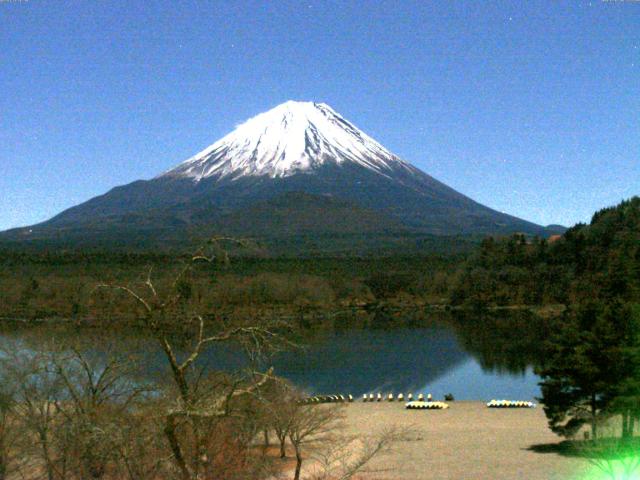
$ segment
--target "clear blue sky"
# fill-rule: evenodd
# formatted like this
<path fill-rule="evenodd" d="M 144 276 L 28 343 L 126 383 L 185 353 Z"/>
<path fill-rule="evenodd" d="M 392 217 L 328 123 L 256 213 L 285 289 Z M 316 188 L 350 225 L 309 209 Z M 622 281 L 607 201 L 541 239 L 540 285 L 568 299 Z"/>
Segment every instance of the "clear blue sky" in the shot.
<path fill-rule="evenodd" d="M 399 156 L 460 191 L 489 206 L 541 224 L 588 221 L 593 211 L 640 192 L 640 2 L 634 1 L 393 1 L 334 2 L 294 1 L 256 2 L 250 1 L 0 0 L 0 229 L 35 223 L 121 184 L 152 177 L 208 146 L 243 120 L 289 99 L 324 101 Z"/>

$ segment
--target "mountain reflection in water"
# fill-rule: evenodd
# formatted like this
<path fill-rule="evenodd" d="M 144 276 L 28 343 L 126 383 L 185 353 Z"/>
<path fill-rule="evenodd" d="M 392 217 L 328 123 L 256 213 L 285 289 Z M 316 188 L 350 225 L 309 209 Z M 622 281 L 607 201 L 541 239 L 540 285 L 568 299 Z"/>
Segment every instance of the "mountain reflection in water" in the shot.
<path fill-rule="evenodd" d="M 449 317 L 445 322 L 429 322 L 424 326 L 400 326 L 382 329 L 344 329 L 326 332 L 309 340 L 304 350 L 282 352 L 270 360 L 276 374 L 287 378 L 310 394 L 350 394 L 357 396 L 372 392 L 388 393 L 431 392 L 437 399 L 450 392 L 458 399 L 520 398 L 531 399 L 539 394 L 538 379 L 531 371 L 547 328 L 543 320 L 521 315 L 459 315 Z M 106 356 L 104 344 L 111 350 L 115 347 L 120 353 L 135 354 L 143 359 L 145 377 L 162 378 L 168 373 L 163 354 L 154 340 L 114 333 L 107 339 L 96 337 L 96 332 L 69 331 L 39 327 L 37 334 L 30 330 L 3 331 L 0 336 L 5 342 L 12 339 L 22 341 L 27 348 L 37 349 L 43 338 L 81 337 L 84 349 L 99 358 Z M 231 345 L 217 346 L 203 353 L 200 364 L 213 369 L 232 370 L 247 366 L 242 350 Z"/>
<path fill-rule="evenodd" d="M 276 370 L 296 384 L 311 392 L 343 392 L 360 395 L 374 391 L 395 392 L 417 391 L 421 387 L 437 379 L 464 362 L 469 357 L 460 347 L 452 330 L 442 327 L 426 328 L 403 328 L 388 330 L 355 330 L 337 333 L 326 338 L 321 344 L 311 346 L 306 355 L 287 352 L 277 358 L 275 364 Z"/>

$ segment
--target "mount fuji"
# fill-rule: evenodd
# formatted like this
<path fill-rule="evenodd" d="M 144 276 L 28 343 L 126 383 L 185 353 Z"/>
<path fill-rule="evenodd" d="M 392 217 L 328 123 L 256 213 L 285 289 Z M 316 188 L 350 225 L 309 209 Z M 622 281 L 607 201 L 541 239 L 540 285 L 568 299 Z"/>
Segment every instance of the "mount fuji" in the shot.
<path fill-rule="evenodd" d="M 141 180 L 119 187 L 63 212 L 43 223 L 2 233 L 0 239 L 20 242 L 46 241 L 69 245 L 107 244 L 124 246 L 161 245 L 178 245 L 215 233 L 254 237 L 286 245 L 295 243 L 295 238 L 329 238 L 392 239 L 432 235 L 501 234 L 517 232 L 546 236 L 551 232 L 544 227 L 491 209 L 478 203 L 438 181 L 395 155 L 324 103 L 288 101 L 250 119 L 204 150 L 151 180 Z"/>
<path fill-rule="evenodd" d="M 240 125 L 233 131 L 206 149 L 163 175 L 167 176 L 192 178 L 197 182 L 203 179 L 213 177 L 219 180 L 227 178 L 234 179 L 248 176 L 278 178 L 290 177 L 298 173 L 311 173 L 318 170 L 324 165 L 343 165 L 351 163 L 384 176 L 390 173 L 394 167 L 411 167 L 389 152 L 384 147 L 355 127 L 327 105 L 320 103 L 289 101 L 255 117 Z"/>

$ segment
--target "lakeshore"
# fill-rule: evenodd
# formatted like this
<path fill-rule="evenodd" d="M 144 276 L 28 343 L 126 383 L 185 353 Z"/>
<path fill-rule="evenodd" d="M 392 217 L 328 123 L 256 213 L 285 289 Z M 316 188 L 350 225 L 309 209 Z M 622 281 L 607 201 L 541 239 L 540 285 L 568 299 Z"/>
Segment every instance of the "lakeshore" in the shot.
<path fill-rule="evenodd" d="M 362 435 L 393 426 L 400 427 L 411 427 L 415 433 L 410 436 L 410 440 L 401 442 L 389 453 L 374 459 L 369 468 L 380 471 L 363 475 L 367 480 L 418 479 L 458 480 L 463 479 L 490 479 L 565 480 L 582 479 L 594 468 L 585 460 L 561 455 L 553 448 L 563 440 L 549 430 L 542 407 L 527 409 L 490 409 L 481 401 L 461 401 L 449 402 L 450 408 L 443 410 L 406 410 L 402 402 L 365 403 L 357 401 L 345 408 L 345 428 L 348 435 Z"/>

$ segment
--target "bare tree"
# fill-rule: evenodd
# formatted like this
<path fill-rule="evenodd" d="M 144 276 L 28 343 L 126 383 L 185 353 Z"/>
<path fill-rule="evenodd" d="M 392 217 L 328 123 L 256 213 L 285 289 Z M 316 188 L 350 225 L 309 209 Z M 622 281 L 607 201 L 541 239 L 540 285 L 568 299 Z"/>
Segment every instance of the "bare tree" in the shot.
<path fill-rule="evenodd" d="M 158 402 L 148 398 L 142 410 L 125 418 L 114 432 L 116 436 L 113 441 L 115 448 L 115 455 L 118 472 L 116 478 L 125 478 L 129 480 L 144 480 L 158 478 L 167 478 L 169 474 L 170 456 L 162 435 L 162 419 L 154 413 L 159 407 Z"/>
<path fill-rule="evenodd" d="M 275 379 L 260 389 L 258 393 L 264 409 L 267 420 L 267 429 L 264 434 L 268 436 L 268 430 L 273 430 L 279 443 L 279 458 L 286 458 L 286 442 L 299 409 L 302 396 L 293 386 L 283 379 Z"/>
<path fill-rule="evenodd" d="M 18 434 L 13 447 L 25 462 L 23 471 L 29 471 L 30 478 L 41 473 L 47 480 L 70 479 L 106 478 L 119 469 L 124 473 L 117 478 L 137 478 L 128 474 L 122 453 L 144 430 L 131 431 L 133 426 L 140 425 L 150 388 L 132 373 L 138 368 L 134 359 L 109 357 L 105 359 L 92 358 L 78 349 L 55 346 L 49 351 L 32 352 L 19 346 L 4 349 L 1 356 L 0 369 L 4 387 L 10 385 L 13 390 L 12 426 Z M 153 442 L 146 442 L 144 451 L 138 451 L 136 460 L 138 471 L 158 457 L 149 447 Z"/>
<path fill-rule="evenodd" d="M 284 435 L 289 439 L 295 453 L 296 463 L 293 478 L 299 480 L 305 459 L 310 460 L 313 466 L 309 478 L 316 480 L 346 480 L 365 470 L 376 456 L 390 451 L 393 445 L 410 438 L 413 432 L 411 428 L 400 429 L 390 428 L 371 435 L 346 436 L 342 431 L 345 405 L 307 404 L 301 401 L 302 395 L 286 382 L 282 382 L 277 389 L 278 393 L 268 405 L 267 410 L 271 425 L 281 442 L 281 457 L 284 457 Z"/>
<path fill-rule="evenodd" d="M 292 417 L 288 435 L 294 450 L 296 459 L 296 464 L 294 474 L 294 480 L 299 480 L 304 456 L 318 446 L 334 440 L 336 435 L 336 429 L 338 428 L 343 417 L 342 412 L 342 406 L 338 405 L 313 405 L 297 404 L 297 408 L 292 413 Z"/>
<path fill-rule="evenodd" d="M 261 325 L 254 321 L 231 324 L 223 320 L 207 323 L 201 313 L 188 311 L 187 301 L 191 293 L 189 275 L 197 263 L 211 264 L 215 261 L 228 262 L 228 256 L 222 242 L 236 240 L 225 238 L 215 238 L 209 244 L 209 250 L 202 249 L 179 271 L 168 292 L 163 294 L 156 289 L 149 271 L 142 289 L 136 289 L 128 286 L 101 284 L 99 288 L 110 288 L 124 293 L 134 300 L 142 310 L 144 324 L 158 341 L 168 363 L 177 393 L 173 406 L 166 411 L 163 431 L 181 480 L 195 480 L 216 476 L 211 472 L 212 456 L 210 450 L 211 436 L 218 432 L 220 419 L 230 417 L 233 403 L 241 397 L 250 395 L 272 378 L 273 368 L 260 371 L 256 369 L 241 377 L 226 377 L 224 381 L 207 382 L 202 370 L 196 368 L 197 360 L 205 350 L 215 344 L 236 341 L 241 343 L 252 360 L 261 356 L 266 352 L 277 349 L 283 344 L 283 337 L 276 331 L 284 326 L 281 321 Z M 193 329 L 185 334 L 190 340 L 190 345 L 181 353 L 166 326 L 179 315 L 180 323 Z"/>
<path fill-rule="evenodd" d="M 70 466 L 78 477 L 103 478 L 106 474 L 110 465 L 117 464 L 119 460 L 117 453 L 119 449 L 118 440 L 124 439 L 120 433 L 127 420 L 134 416 L 134 408 L 139 406 L 151 391 L 150 387 L 134 377 L 138 369 L 137 362 L 130 358 L 108 357 L 104 362 L 92 361 L 75 347 L 70 350 L 52 355 L 50 361 L 55 373 L 63 385 L 63 398 L 56 401 L 57 427 L 60 431 L 58 437 L 67 439 L 65 447 L 69 452 Z"/>
<path fill-rule="evenodd" d="M 15 403 L 15 398 L 10 383 L 4 382 L 0 386 L 0 480 L 6 480 L 14 467 L 14 458 L 12 454 L 13 444 L 15 437 L 16 429 L 14 424 L 15 411 L 14 413 Z"/>
<path fill-rule="evenodd" d="M 385 469 L 370 469 L 369 464 L 377 456 L 390 453 L 393 447 L 399 442 L 408 440 L 412 434 L 412 429 L 403 429 L 389 428 L 375 434 L 362 437 L 349 437 L 341 436 L 335 441 L 327 444 L 325 448 L 317 451 L 314 455 L 318 467 L 316 472 L 309 478 L 313 480 L 348 480 L 360 473 L 380 472 Z"/>
<path fill-rule="evenodd" d="M 1 360 L 3 383 L 13 386 L 15 402 L 13 411 L 22 433 L 19 439 L 19 446 L 25 458 L 37 459 L 48 480 L 56 480 L 64 477 L 66 464 L 63 451 L 56 450 L 54 436 L 54 420 L 56 409 L 55 405 L 61 391 L 61 384 L 52 372 L 44 354 L 22 351 L 19 346 L 10 345 L 2 350 Z"/>

